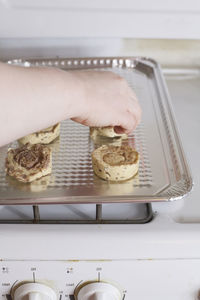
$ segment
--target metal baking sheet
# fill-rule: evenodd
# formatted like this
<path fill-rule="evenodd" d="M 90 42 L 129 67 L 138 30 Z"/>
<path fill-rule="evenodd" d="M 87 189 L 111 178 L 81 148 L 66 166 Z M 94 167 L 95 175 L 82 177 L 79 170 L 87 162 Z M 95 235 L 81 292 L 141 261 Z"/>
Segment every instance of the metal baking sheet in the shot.
<path fill-rule="evenodd" d="M 62 122 L 60 138 L 49 145 L 53 152 L 53 171 L 51 175 L 29 184 L 20 183 L 6 175 L 4 169 L 5 159 L 8 147 L 18 147 L 17 141 L 0 149 L 0 204 L 37 204 L 82 203 L 140 202 L 169 201 L 180 199 L 192 189 L 192 181 L 177 131 L 166 85 L 164 81 L 160 67 L 154 60 L 138 57 L 116 57 L 111 58 L 51 59 L 16 60 L 8 62 L 9 63 L 25 66 L 53 66 L 68 70 L 87 69 L 106 70 L 114 72 L 125 78 L 137 94 L 143 111 L 142 122 L 123 144 L 128 144 L 137 150 L 140 154 L 139 172 L 134 178 L 124 182 L 116 183 L 107 182 L 94 175 L 91 162 L 91 153 L 96 146 L 111 142 L 107 139 L 100 139 L 95 144 L 89 135 L 89 128 L 69 120 Z"/>

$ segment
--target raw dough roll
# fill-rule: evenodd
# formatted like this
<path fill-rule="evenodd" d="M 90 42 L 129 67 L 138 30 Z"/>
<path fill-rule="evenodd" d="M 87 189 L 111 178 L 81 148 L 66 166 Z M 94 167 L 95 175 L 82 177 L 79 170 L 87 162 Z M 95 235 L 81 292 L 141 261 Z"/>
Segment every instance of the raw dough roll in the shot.
<path fill-rule="evenodd" d="M 97 135 L 96 139 L 93 139 L 94 145 L 94 147 L 95 149 L 103 145 L 117 146 L 121 146 L 122 145 L 122 141 L 124 141 L 120 138 L 110 138 L 98 136 Z"/>
<path fill-rule="evenodd" d="M 18 142 L 23 145 L 27 144 L 25 143 L 36 144 L 40 143 L 43 144 L 48 144 L 50 143 L 59 136 L 60 132 L 60 123 L 59 123 L 55 125 L 47 128 L 38 132 L 33 133 L 19 139 Z"/>
<path fill-rule="evenodd" d="M 119 134 L 114 131 L 114 127 L 112 126 L 109 126 L 105 127 L 90 127 L 90 134 L 91 138 L 95 140 L 97 136 L 101 136 L 105 137 L 114 138 L 119 137 L 117 138 L 127 139 L 127 135 L 125 134 Z"/>
<path fill-rule="evenodd" d="M 139 153 L 131 148 L 130 146 L 112 146 L 104 145 L 93 151 L 92 156 L 92 161 L 94 173 L 101 178 L 106 180 L 115 181 L 121 181 L 126 180 L 134 176 L 138 172 L 139 162 Z"/>
<path fill-rule="evenodd" d="M 6 181 L 7 179 L 8 184 L 16 189 L 28 192 L 35 192 L 33 193 L 41 192 L 47 189 L 48 186 L 51 181 L 52 183 L 52 175 L 50 174 L 28 183 L 26 181 L 26 183 L 19 181 L 17 181 L 14 177 L 8 176 L 6 176 Z"/>
<path fill-rule="evenodd" d="M 11 176 L 22 182 L 31 182 L 37 179 L 47 175 L 51 173 L 52 167 L 52 159 L 51 150 L 46 146 L 39 144 L 33 145 L 27 144 L 23 146 L 15 149 L 8 149 L 5 167 L 6 173 Z"/>

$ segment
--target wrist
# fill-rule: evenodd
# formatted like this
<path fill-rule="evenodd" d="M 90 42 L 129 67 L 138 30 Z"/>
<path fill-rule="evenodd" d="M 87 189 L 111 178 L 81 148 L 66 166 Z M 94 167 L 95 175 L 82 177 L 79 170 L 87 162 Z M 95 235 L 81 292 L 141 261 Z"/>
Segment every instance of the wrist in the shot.
<path fill-rule="evenodd" d="M 65 102 L 67 110 L 67 118 L 75 118 L 81 116 L 85 110 L 86 104 L 86 95 L 84 81 L 80 75 L 80 71 L 65 71 L 59 70 L 62 72 L 63 80 L 62 78 L 63 92 L 63 98 Z"/>

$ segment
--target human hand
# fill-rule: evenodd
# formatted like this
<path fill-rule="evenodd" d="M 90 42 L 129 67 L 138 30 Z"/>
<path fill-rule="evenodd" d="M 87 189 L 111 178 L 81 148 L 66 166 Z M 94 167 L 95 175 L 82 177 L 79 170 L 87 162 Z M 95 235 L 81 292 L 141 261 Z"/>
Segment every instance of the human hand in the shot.
<path fill-rule="evenodd" d="M 82 99 L 79 99 L 79 103 L 77 103 L 77 107 L 76 116 L 71 119 L 75 121 L 88 126 L 97 127 L 114 126 L 116 133 L 129 133 L 133 131 L 141 120 L 141 109 L 136 96 L 132 89 L 128 85 L 125 79 L 114 73 L 106 71 L 75 71 L 76 76 L 78 76 L 79 81 L 82 86 L 84 91 Z"/>
<path fill-rule="evenodd" d="M 141 110 L 137 100 L 136 96 L 125 80 L 119 76 L 111 72 L 99 71 L 64 71 L 56 68 L 38 67 L 34 67 L 26 68 L 0 63 L 1 98 L 0 103 L 3 108 L 0 112 L 0 127 L 6 125 L 6 130 L 2 131 L 0 135 L 0 147 L 12 141 L 18 139 L 31 133 L 36 132 L 53 125 L 63 120 L 70 118 L 82 124 L 94 127 L 99 127 L 114 126 L 117 133 L 129 133 L 135 129 L 141 118 Z"/>

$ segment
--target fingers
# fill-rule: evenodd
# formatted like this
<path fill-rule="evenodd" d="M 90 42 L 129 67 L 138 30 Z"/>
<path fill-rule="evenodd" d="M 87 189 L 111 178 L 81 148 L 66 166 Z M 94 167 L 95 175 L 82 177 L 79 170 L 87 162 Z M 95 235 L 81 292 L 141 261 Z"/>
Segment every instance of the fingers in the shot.
<path fill-rule="evenodd" d="M 103 127 L 110 126 L 114 126 L 116 133 L 131 133 L 139 123 L 141 119 L 141 109 L 136 95 L 125 79 L 111 72 L 102 72 L 88 71 L 80 74 L 82 77 L 84 84 L 84 104 L 78 114 L 74 116 L 73 120 L 87 126 Z"/>
<path fill-rule="evenodd" d="M 86 118 L 87 119 L 84 119 L 80 117 L 74 117 L 76 118 L 71 118 L 71 120 L 72 120 L 83 125 L 88 126 L 94 126 L 94 124 L 92 124 L 92 122 Z"/>
<path fill-rule="evenodd" d="M 114 126 L 114 129 L 115 133 L 120 134 L 126 133 L 125 132 L 124 128 L 120 127 L 122 126 Z"/>
<path fill-rule="evenodd" d="M 119 123 L 118 125 L 114 125 L 114 130 L 118 133 L 122 134 L 123 133 L 130 134 L 136 127 L 138 123 L 138 120 L 136 119 L 134 115 L 129 112 L 126 113 L 122 115 L 124 116 L 120 115 L 119 119 Z"/>
<path fill-rule="evenodd" d="M 82 124 L 82 125 L 98 127 L 113 126 L 115 131 L 120 134 L 124 133 L 128 134 L 135 130 L 141 119 L 141 109 L 139 105 L 137 105 L 133 111 L 134 112 L 127 110 L 124 112 L 119 111 L 121 110 L 115 111 L 108 110 L 103 115 L 103 113 L 96 115 L 91 114 L 88 116 L 85 115 L 81 117 L 78 117 L 72 118 L 72 120 Z M 101 115 L 100 119 L 99 115 Z"/>

